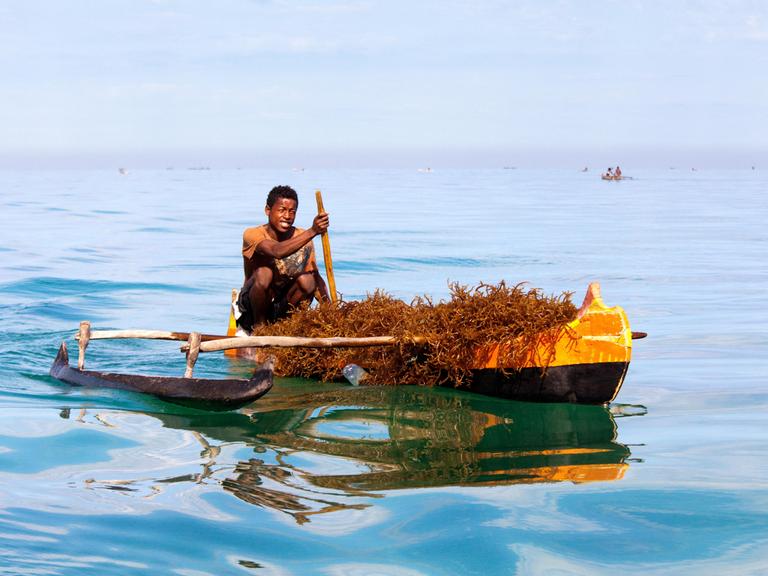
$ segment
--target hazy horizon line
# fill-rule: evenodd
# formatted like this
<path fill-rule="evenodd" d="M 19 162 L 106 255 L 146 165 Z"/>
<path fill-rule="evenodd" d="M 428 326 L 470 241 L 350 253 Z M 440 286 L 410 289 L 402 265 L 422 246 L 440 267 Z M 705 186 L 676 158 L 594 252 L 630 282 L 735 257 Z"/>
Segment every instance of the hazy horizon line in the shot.
<path fill-rule="evenodd" d="M 768 166 L 768 148 L 681 148 L 640 147 L 630 148 L 618 146 L 611 150 L 600 148 L 575 149 L 532 147 L 524 149 L 497 148 L 411 149 L 374 148 L 349 150 L 337 149 L 277 149 L 267 150 L 241 149 L 147 150 L 0 151 L 0 169 L 119 169 L 341 169 L 345 168 L 382 169 L 434 168 L 445 169 L 546 168 L 569 169 L 586 167 L 597 170 L 616 165 L 637 168 L 688 168 L 741 168 L 748 169 Z"/>

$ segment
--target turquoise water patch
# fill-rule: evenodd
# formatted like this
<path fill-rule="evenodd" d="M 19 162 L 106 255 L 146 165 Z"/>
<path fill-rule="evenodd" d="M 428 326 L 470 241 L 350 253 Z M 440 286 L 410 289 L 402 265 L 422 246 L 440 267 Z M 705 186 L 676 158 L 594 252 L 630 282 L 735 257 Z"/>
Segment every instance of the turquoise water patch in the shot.
<path fill-rule="evenodd" d="M 10 266 L 6 269 L 22 272 L 40 272 L 44 271 L 48 269 L 48 267 L 44 266 L 28 264 L 26 265 L 20 265 Z"/>
<path fill-rule="evenodd" d="M 314 435 L 319 438 L 326 438 L 338 440 L 361 441 L 383 441 L 389 439 L 389 429 L 385 424 L 366 420 L 364 414 L 357 421 L 335 422 L 323 422 L 314 426 Z"/>
<path fill-rule="evenodd" d="M 0 471 L 15 474 L 32 474 L 61 466 L 101 462 L 111 460 L 107 451 L 123 448 L 127 448 L 139 445 L 138 443 L 106 433 L 80 429 L 74 429 L 53 436 L 31 437 L 0 436 Z"/>
<path fill-rule="evenodd" d="M 109 293 L 132 290 L 143 291 L 196 292 L 195 287 L 173 284 L 94 280 L 73 279 L 58 277 L 36 277 L 12 282 L 0 285 L 0 289 L 3 293 L 24 296 L 44 297 L 57 296 L 78 296 L 98 292 Z"/>
<path fill-rule="evenodd" d="M 27 320 L 31 317 L 53 319 L 59 321 L 69 321 L 74 326 L 78 325 L 79 321 L 83 319 L 83 307 L 75 305 L 47 299 L 41 299 L 32 302 L 28 302 L 21 304 L 0 307 L 6 309 L 11 314 L 22 316 Z M 100 321 L 103 316 L 91 310 L 88 314 L 93 321 Z"/>
<path fill-rule="evenodd" d="M 335 269 L 343 272 L 366 273 L 380 273 L 389 270 L 395 270 L 397 266 L 379 262 L 373 262 L 361 260 L 339 260 L 334 262 Z"/>
<path fill-rule="evenodd" d="M 720 490 L 703 488 L 688 490 L 661 489 L 623 490 L 612 490 L 601 493 L 577 494 L 562 494 L 558 501 L 558 508 L 564 516 L 595 523 L 600 527 L 599 531 L 572 530 L 567 524 L 555 527 L 548 536 L 548 547 L 554 554 L 570 558 L 578 558 L 598 564 L 619 566 L 623 564 L 652 567 L 678 563 L 683 558 L 692 563 L 717 558 L 733 550 L 745 549 L 755 542 L 752 535 L 768 538 L 768 510 L 754 503 L 761 500 L 759 492 L 751 490 Z M 733 573 L 741 573 L 737 566 L 733 566 Z M 521 530 L 520 540 L 527 539 Z M 536 545 L 535 539 L 529 539 L 531 545 Z"/>

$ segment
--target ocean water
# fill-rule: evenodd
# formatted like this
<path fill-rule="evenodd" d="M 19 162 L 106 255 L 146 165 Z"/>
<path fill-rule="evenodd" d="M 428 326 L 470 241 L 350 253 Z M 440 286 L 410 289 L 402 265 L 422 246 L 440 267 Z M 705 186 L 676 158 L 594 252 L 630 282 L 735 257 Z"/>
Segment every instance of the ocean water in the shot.
<path fill-rule="evenodd" d="M 354 171 L 177 170 L 0 172 L 0 574 L 354 575 L 553 574 L 767 574 L 768 570 L 768 177 L 765 171 L 629 171 L 634 180 L 603 183 L 595 172 L 514 170 Z M 590 281 L 600 281 L 606 304 L 624 306 L 633 328 L 650 334 L 634 344 L 632 364 L 615 404 L 605 407 L 511 402 L 454 390 L 413 387 L 369 388 L 282 378 L 265 398 L 238 411 L 218 413 L 189 409 L 138 394 L 67 386 L 47 376 L 59 342 L 72 340 L 80 320 L 90 320 L 95 328 L 138 328 L 219 333 L 226 329 L 230 290 L 241 283 L 240 241 L 243 228 L 262 223 L 265 193 L 275 184 L 292 184 L 301 194 L 298 225 L 307 227 L 314 211 L 313 190 L 321 189 L 332 221 L 331 242 L 337 287 L 347 300 L 381 288 L 406 301 L 422 293 L 445 298 L 449 282 L 526 282 L 548 293 L 572 292 L 577 304 Z M 171 342 L 97 341 L 88 348 L 88 367 L 112 371 L 181 375 L 185 358 Z M 210 353 L 201 358 L 195 373 L 221 377 L 246 373 L 249 366 Z"/>

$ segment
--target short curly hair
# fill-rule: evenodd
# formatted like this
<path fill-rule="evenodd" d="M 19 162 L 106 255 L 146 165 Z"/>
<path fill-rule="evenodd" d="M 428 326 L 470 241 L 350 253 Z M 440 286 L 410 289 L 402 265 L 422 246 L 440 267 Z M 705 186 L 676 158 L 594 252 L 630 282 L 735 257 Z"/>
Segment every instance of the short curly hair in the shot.
<path fill-rule="evenodd" d="M 284 198 L 294 200 L 298 208 L 298 196 L 295 190 L 289 186 L 285 185 L 279 185 L 272 188 L 267 197 L 266 205 L 270 208 L 272 208 L 276 201 L 280 198 Z"/>

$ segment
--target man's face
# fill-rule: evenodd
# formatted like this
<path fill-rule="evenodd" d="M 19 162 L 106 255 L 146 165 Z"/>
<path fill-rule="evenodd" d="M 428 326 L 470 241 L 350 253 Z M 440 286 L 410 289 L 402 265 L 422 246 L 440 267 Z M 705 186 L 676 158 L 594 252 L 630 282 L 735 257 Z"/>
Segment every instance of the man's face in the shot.
<path fill-rule="evenodd" d="M 291 199 L 283 198 L 278 198 L 272 207 L 265 207 L 265 213 L 268 218 L 270 226 L 279 233 L 285 233 L 289 231 L 293 225 L 295 219 L 297 207 L 297 202 Z"/>

